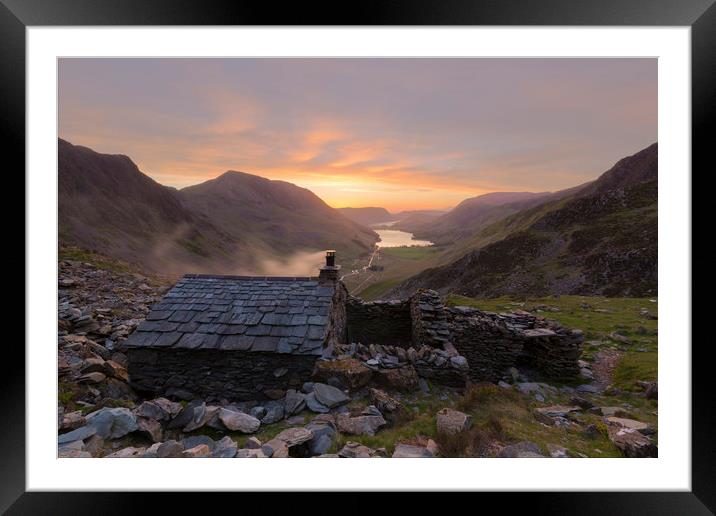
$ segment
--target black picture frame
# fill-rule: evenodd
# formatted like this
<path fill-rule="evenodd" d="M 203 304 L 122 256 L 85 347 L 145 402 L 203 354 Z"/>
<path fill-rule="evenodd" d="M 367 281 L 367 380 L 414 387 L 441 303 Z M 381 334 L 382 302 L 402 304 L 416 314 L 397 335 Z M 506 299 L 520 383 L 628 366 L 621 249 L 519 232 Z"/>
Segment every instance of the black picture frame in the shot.
<path fill-rule="evenodd" d="M 15 164 L 15 173 L 25 167 L 25 31 L 28 26 L 97 25 L 457 25 L 690 26 L 692 39 L 692 155 L 693 171 L 710 163 L 716 94 L 716 7 L 713 0 L 517 0 L 487 1 L 453 0 L 368 0 L 347 4 L 317 2 L 291 3 L 196 0 L 0 0 L 0 125 L 5 157 Z M 510 493 L 510 507 L 525 503 L 533 514 L 713 514 L 716 510 L 716 449 L 710 417 L 716 402 L 710 381 L 709 337 L 692 347 L 692 492 L 589 493 Z M 0 510 L 12 514 L 122 514 L 147 508 L 145 496 L 132 493 L 25 493 L 25 354 L 18 345 L 1 359 L 0 420 Z M 162 504 L 187 503 L 182 495 L 150 495 L 162 497 Z M 261 510 L 259 505 L 245 499 L 243 510 Z M 16 271 L 22 267 L 19 253 L 14 258 Z M 217 505 L 227 497 L 213 492 Z M 701 263 L 692 258 L 692 267 L 702 271 Z M 708 288 L 707 282 L 698 284 L 696 291 Z M 692 216 L 696 229 L 702 219 Z M 490 498 L 506 495 L 484 494 Z"/>

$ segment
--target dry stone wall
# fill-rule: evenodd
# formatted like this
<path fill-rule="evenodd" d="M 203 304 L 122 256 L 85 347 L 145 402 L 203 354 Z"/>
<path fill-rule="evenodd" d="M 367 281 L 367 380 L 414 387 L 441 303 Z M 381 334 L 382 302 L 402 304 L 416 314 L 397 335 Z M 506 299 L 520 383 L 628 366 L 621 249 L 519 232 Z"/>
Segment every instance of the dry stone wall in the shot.
<path fill-rule="evenodd" d="M 412 338 L 414 343 L 439 348 L 444 348 L 446 343 L 450 343 L 451 331 L 446 312 L 441 299 L 437 292 L 430 290 L 419 290 L 410 298 L 410 307 L 412 323 Z"/>
<path fill-rule="evenodd" d="M 501 314 L 490 313 L 467 307 L 455 307 L 447 309 L 452 335 L 452 342 L 460 353 L 467 358 L 470 366 L 470 378 L 476 381 L 497 381 L 508 367 L 523 364 L 535 369 L 546 377 L 554 379 L 570 379 L 576 377 L 579 373 L 578 361 L 581 354 L 582 333 L 578 330 L 573 330 L 563 327 L 556 322 L 525 312 Z"/>
<path fill-rule="evenodd" d="M 366 302 L 349 295 L 346 301 L 347 327 L 347 337 L 349 343 L 361 343 L 365 345 L 375 344 L 397 346 L 408 348 L 412 343 L 412 326 L 410 306 L 409 301 L 386 301 Z"/>

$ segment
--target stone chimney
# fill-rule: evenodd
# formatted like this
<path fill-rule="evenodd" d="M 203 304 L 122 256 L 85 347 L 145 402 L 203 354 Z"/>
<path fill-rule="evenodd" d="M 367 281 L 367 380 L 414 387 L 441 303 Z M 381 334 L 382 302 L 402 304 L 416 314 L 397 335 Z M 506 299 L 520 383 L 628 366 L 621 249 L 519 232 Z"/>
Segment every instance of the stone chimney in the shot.
<path fill-rule="evenodd" d="M 339 277 L 340 266 L 335 264 L 335 250 L 327 250 L 325 258 L 325 265 L 320 269 L 319 278 L 319 282 L 334 282 L 338 281 Z"/>

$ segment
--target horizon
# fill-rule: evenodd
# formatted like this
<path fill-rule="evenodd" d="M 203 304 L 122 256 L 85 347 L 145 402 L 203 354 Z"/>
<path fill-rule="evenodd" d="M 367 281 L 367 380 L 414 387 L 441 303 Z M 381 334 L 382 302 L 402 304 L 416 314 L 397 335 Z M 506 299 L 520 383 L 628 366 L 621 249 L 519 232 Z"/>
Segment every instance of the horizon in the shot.
<path fill-rule="evenodd" d="M 333 208 L 382 207 L 393 213 L 412 210 L 448 210 L 467 198 L 495 192 L 554 192 L 595 179 L 620 159 L 657 142 L 656 59 L 626 58 L 555 59 L 347 58 L 315 59 L 259 58 L 211 59 L 61 58 L 58 67 L 58 137 L 103 153 L 128 155 L 141 171 L 162 185 L 182 188 L 213 179 L 232 169 L 270 179 L 285 181 L 309 189 Z"/>

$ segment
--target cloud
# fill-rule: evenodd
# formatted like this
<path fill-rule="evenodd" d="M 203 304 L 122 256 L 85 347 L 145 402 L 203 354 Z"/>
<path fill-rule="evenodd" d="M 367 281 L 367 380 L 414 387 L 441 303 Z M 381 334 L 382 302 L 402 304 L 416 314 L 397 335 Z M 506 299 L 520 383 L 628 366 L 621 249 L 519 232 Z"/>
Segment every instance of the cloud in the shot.
<path fill-rule="evenodd" d="M 656 59 L 61 59 L 59 67 L 59 136 L 102 152 L 126 154 L 159 183 L 180 187 L 207 180 L 231 169 L 289 181 L 312 189 L 331 204 L 351 202 L 353 206 L 383 204 L 389 208 L 443 208 L 472 195 L 494 190 L 557 190 L 592 179 L 618 159 L 656 141 Z"/>

